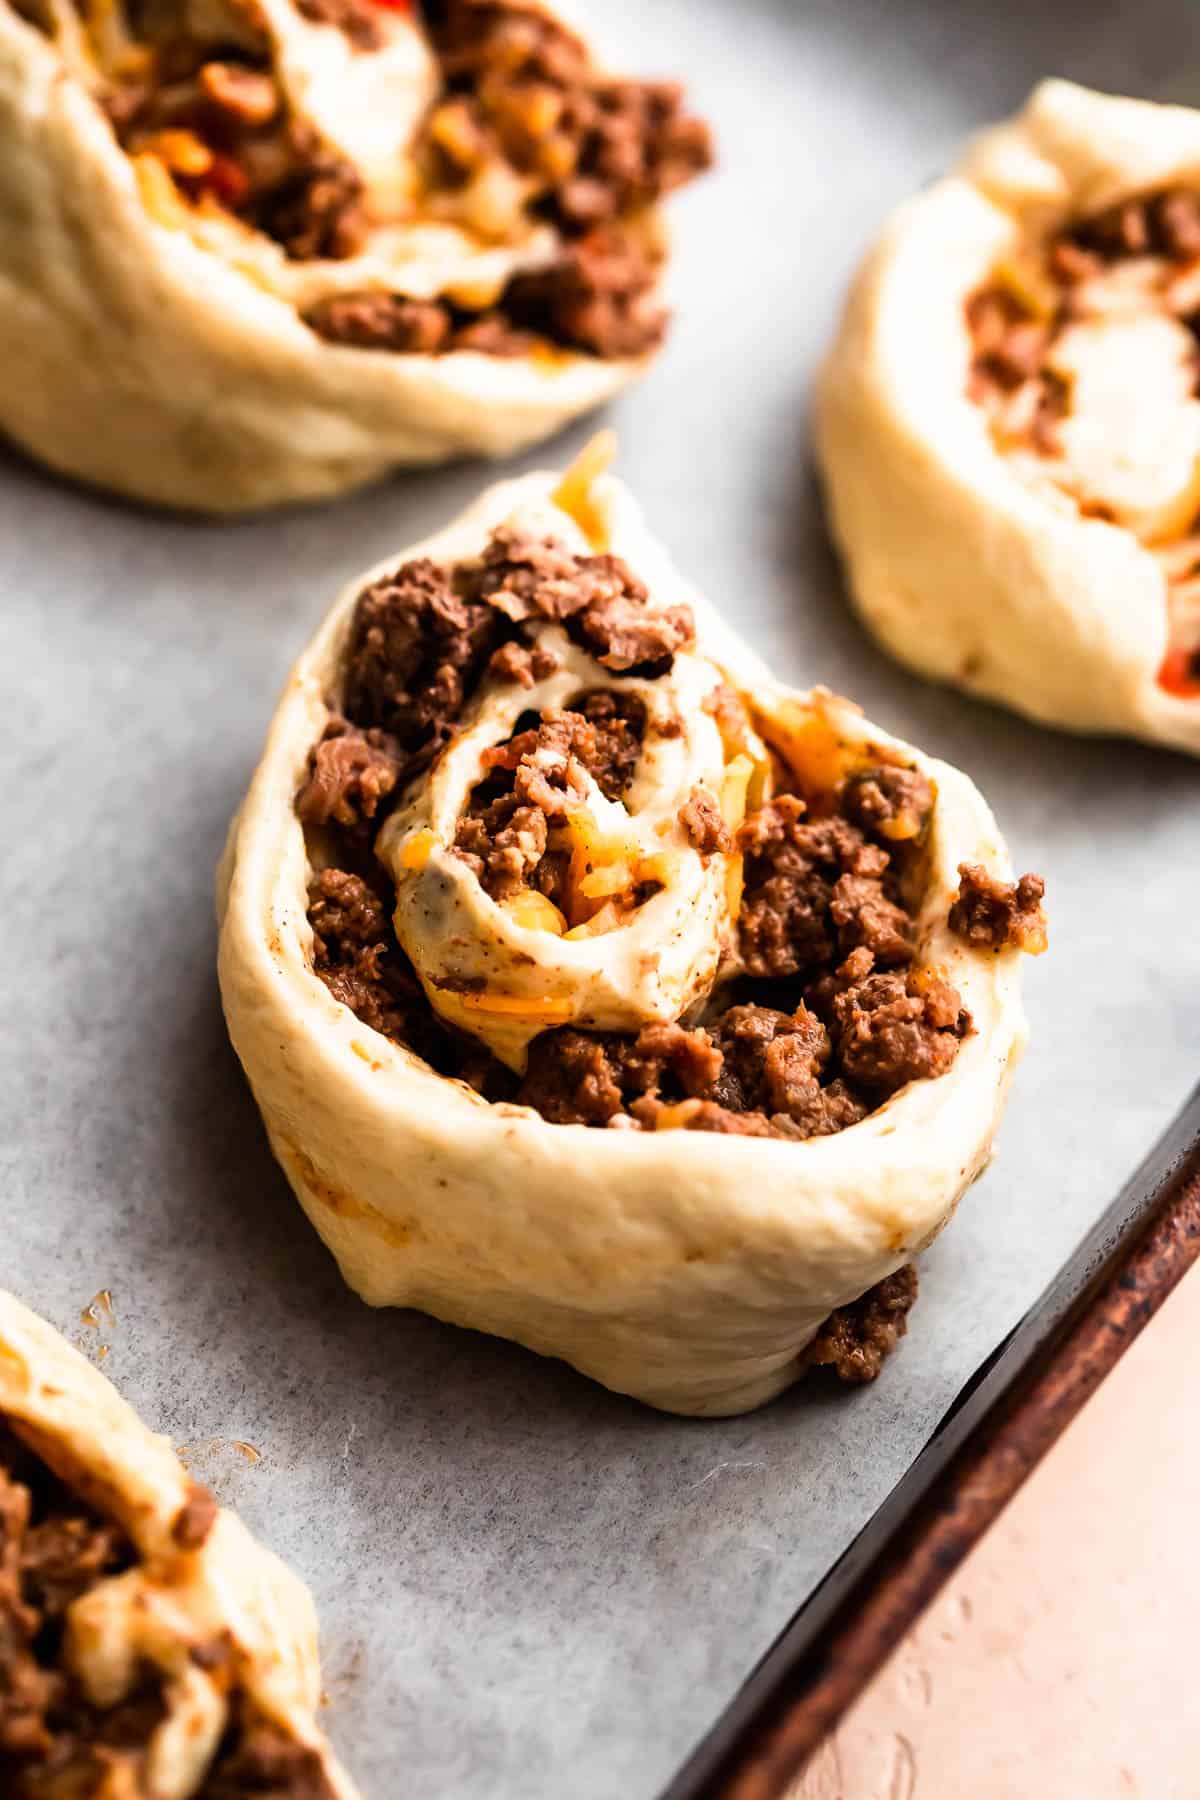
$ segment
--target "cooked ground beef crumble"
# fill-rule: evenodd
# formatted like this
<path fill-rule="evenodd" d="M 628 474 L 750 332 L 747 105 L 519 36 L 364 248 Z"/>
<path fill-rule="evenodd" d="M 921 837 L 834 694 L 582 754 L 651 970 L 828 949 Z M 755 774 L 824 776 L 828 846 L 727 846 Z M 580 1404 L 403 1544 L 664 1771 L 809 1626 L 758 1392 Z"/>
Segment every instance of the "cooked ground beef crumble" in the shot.
<path fill-rule="evenodd" d="M 834 1310 L 804 1354 L 810 1367 L 828 1367 L 844 1383 L 861 1384 L 873 1381 L 907 1329 L 907 1315 L 918 1297 L 918 1270 L 910 1264 L 897 1271 L 849 1306 Z"/>
<path fill-rule="evenodd" d="M 21 1441 L 0 1415 L 0 1790 L 8 1800 L 87 1800 L 98 1793 L 146 1794 L 146 1749 L 150 1736 L 166 1717 L 161 1681 L 149 1671 L 132 1695 L 109 1709 L 90 1703 L 61 1657 L 68 1608 L 98 1584 L 134 1566 L 138 1554 L 120 1526 L 100 1515 Z M 317 1755 L 236 1694 L 231 1721 L 196 1800 L 244 1800 L 270 1794 L 277 1800 L 333 1800 Z M 206 1540 L 217 1510 L 207 1491 L 193 1486 L 172 1531 L 181 1552 L 198 1549 Z M 233 1662 L 232 1648 L 218 1642 L 213 1654 Z"/>
<path fill-rule="evenodd" d="M 949 927 L 967 942 L 979 948 L 999 949 L 1012 947 L 1036 954 L 1046 948 L 1046 921 L 1041 903 L 1045 892 L 1044 879 L 1028 873 L 1012 884 L 997 881 L 983 866 L 964 863 L 959 865 L 960 888 L 949 914 Z"/>
<path fill-rule="evenodd" d="M 564 902 L 565 858 L 548 847 L 551 828 L 565 818 L 567 800 L 584 793 L 589 775 L 607 799 L 620 800 L 630 785 L 638 760 L 645 728 L 645 706 L 637 695 L 598 690 L 579 697 L 569 709 L 544 712 L 532 725 L 483 755 L 485 778 L 475 789 L 457 830 L 456 848 L 492 896 L 499 899 L 523 886 L 532 887 L 558 905 Z"/>

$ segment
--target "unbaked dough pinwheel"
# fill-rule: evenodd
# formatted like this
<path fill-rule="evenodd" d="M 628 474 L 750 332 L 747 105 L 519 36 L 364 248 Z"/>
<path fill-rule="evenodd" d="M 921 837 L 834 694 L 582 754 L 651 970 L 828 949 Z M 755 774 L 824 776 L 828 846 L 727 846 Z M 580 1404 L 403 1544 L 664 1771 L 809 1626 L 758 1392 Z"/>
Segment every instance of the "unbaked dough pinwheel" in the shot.
<path fill-rule="evenodd" d="M 1040 879 L 1012 884 L 993 818 L 967 778 L 879 731 L 846 699 L 782 687 L 673 570 L 624 489 L 585 458 L 573 470 L 494 485 L 448 529 L 349 585 L 294 670 L 227 848 L 219 883 L 221 983 L 228 1024 L 284 1171 L 350 1284 L 371 1303 L 414 1306 L 564 1358 L 611 1387 L 680 1413 L 731 1413 L 766 1401 L 815 1361 L 869 1379 L 900 1331 L 916 1285 L 908 1260 L 934 1236 L 986 1161 L 1023 1036 L 1017 951 L 1044 946 Z"/>
<path fill-rule="evenodd" d="M 314 1723 L 319 1674 L 314 1610 L 305 1586 L 187 1475 L 165 1439 L 151 1434 L 105 1378 L 45 1322 L 0 1290 L 0 1790 L 8 1800 L 235 1800 L 268 1793 L 282 1800 L 354 1800 L 354 1792 Z"/>
<path fill-rule="evenodd" d="M 1080 731 L 1116 731 L 1200 753 L 1200 111 L 1100 95 L 1056 79 L 1037 87 L 1022 114 L 972 143 L 958 170 L 899 209 L 861 269 L 818 387 L 817 441 L 834 524 L 858 607 L 883 644 L 908 665 L 1050 723 Z"/>
<path fill-rule="evenodd" d="M 530 0 L 161 0 L 0 0 L 0 354 L 0 428 L 57 469 L 143 499 L 218 513 L 334 494 L 404 464 L 430 464 L 461 453 L 509 454 L 607 399 L 644 368 L 666 329 L 661 289 L 667 250 L 658 201 L 710 161 L 707 127 L 684 111 L 677 86 L 610 76 L 556 7 Z"/>

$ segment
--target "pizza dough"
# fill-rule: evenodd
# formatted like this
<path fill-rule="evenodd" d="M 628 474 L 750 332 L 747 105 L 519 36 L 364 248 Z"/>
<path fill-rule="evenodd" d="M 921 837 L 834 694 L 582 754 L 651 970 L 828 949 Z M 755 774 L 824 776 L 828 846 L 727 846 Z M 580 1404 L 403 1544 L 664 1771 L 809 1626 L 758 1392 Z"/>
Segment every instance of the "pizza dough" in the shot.
<path fill-rule="evenodd" d="M 1118 732 L 1200 752 L 1200 401 L 1197 397 L 1195 327 L 1200 311 L 1200 112 L 1093 93 L 1060 80 L 1039 85 L 1021 114 L 972 143 L 957 170 L 900 208 L 861 267 L 819 384 L 816 434 L 832 522 L 858 609 L 885 646 L 910 667 L 1073 731 Z"/>
<path fill-rule="evenodd" d="M 871 1349 L 909 1300 L 894 1285 L 854 1317 L 841 1314 L 930 1242 L 986 1162 L 1024 1036 L 1016 945 L 1045 947 L 1036 877 L 1010 887 L 1004 844 L 971 781 L 872 726 L 848 700 L 785 688 L 675 572 L 626 491 L 585 456 L 576 470 L 497 484 L 436 537 L 349 584 L 291 674 L 219 876 L 221 986 L 228 1025 L 283 1170 L 349 1283 L 372 1305 L 409 1305 L 563 1358 L 609 1386 L 678 1413 L 730 1414 L 767 1401 L 817 1360 L 872 1374 Z"/>
<path fill-rule="evenodd" d="M 13 1800 L 49 1793 L 146 1795 L 146 1800 L 206 1800 L 207 1795 L 262 1792 L 272 1770 L 271 1794 L 307 1800 L 355 1800 L 313 1719 L 320 1694 L 316 1620 L 310 1596 L 300 1581 L 188 1477 L 166 1440 L 151 1433 L 96 1368 L 11 1295 L 0 1291 L 0 1789 Z"/>
<path fill-rule="evenodd" d="M 509 455 L 606 400 L 643 370 L 664 333 L 662 195 L 708 163 L 709 137 L 670 84 L 631 82 L 604 74 L 581 37 L 536 0 L 403 6 L 382 0 L 168 0 L 134 8 L 88 0 L 0 0 L 0 345 L 7 374 L 0 397 L 0 428 L 52 467 L 133 497 L 223 513 L 336 494 L 403 464 L 432 464 L 460 454 Z"/>

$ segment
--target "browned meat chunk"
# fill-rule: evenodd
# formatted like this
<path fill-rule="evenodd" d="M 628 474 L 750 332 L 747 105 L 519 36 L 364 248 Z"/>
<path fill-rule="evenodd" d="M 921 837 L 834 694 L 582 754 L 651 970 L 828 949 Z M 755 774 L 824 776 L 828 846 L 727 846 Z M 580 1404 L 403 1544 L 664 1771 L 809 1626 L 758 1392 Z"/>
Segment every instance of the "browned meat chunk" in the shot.
<path fill-rule="evenodd" d="M 895 1092 L 910 1081 L 940 1076 L 951 1066 L 962 1038 L 970 1030 L 970 1020 L 954 987 L 919 972 L 871 973 L 850 983 L 833 996 L 830 1008 L 830 1030 L 840 1067 L 846 1079 L 872 1091 L 878 1100 Z"/>
<path fill-rule="evenodd" d="M 378 349 L 396 353 L 432 355 L 451 347 L 452 323 L 448 309 L 439 302 L 414 300 L 382 290 L 363 290 L 329 295 L 313 304 L 303 315 L 310 328 L 326 340 L 355 348 Z"/>
<path fill-rule="evenodd" d="M 500 898 L 529 883 L 557 900 L 564 864 L 555 858 L 543 872 L 551 826 L 564 820 L 570 800 L 585 797 L 589 773 L 608 799 L 619 799 L 629 785 L 639 755 L 645 720 L 644 706 L 636 696 L 613 695 L 601 690 L 581 697 L 572 710 L 545 713 L 538 724 L 483 755 L 486 778 L 474 792 L 470 808 L 459 822 L 455 846 L 493 896 Z"/>
<path fill-rule="evenodd" d="M 735 1113 L 762 1112 L 776 1134 L 800 1138 L 830 1134 L 858 1121 L 869 1110 L 839 1079 L 820 1086 L 832 1053 L 829 1036 L 823 1022 L 802 1005 L 791 1015 L 752 1003 L 733 1007 L 714 1021 L 711 1030 L 723 1057 L 723 1066 L 715 1087 L 716 1100 Z"/>
<path fill-rule="evenodd" d="M 329 868 L 318 875 L 311 891 L 308 917 L 313 931 L 313 968 L 335 998 L 347 1006 L 370 1028 L 403 1041 L 418 994 L 416 981 L 394 939 L 389 910 L 383 896 L 359 876 Z"/>
<path fill-rule="evenodd" d="M 883 1364 L 907 1331 L 907 1316 L 918 1295 L 918 1273 L 911 1263 L 884 1280 L 850 1305 L 834 1310 L 804 1354 L 809 1365 L 829 1367 L 841 1381 L 854 1384 L 869 1383 L 878 1377 Z"/>
<path fill-rule="evenodd" d="M 733 849 L 733 838 L 724 821 L 718 801 L 709 790 L 701 786 L 694 786 L 679 812 L 679 821 L 691 843 L 704 858 L 716 853 L 728 854 Z"/>
<path fill-rule="evenodd" d="M 405 759 L 396 740 L 378 729 L 359 731 L 336 714 L 327 724 L 324 736 L 311 752 L 308 777 L 296 801 L 296 812 L 304 824 L 323 826 L 333 822 L 350 830 L 375 822 L 381 806 L 393 792 Z"/>
<path fill-rule="evenodd" d="M 261 227 L 282 244 L 290 258 L 301 261 L 316 258 L 344 259 L 359 253 L 365 242 L 367 229 L 361 179 L 351 162 L 321 151 L 300 164 L 261 200 L 258 217 Z"/>
<path fill-rule="evenodd" d="M 556 671 L 561 665 L 558 656 L 537 646 L 530 647 L 511 639 L 494 652 L 488 665 L 491 672 L 501 678 L 513 680 L 527 689 Z"/>
<path fill-rule="evenodd" d="M 841 808 L 847 818 L 867 835 L 890 844 L 915 840 L 924 834 L 933 810 L 934 794 L 931 784 L 919 770 L 883 764 L 850 776 L 843 789 Z"/>
<path fill-rule="evenodd" d="M 840 950 L 845 952 L 863 943 L 884 963 L 900 963 L 911 955 L 913 922 L 887 891 L 890 857 L 841 816 L 807 822 L 805 803 L 794 795 L 784 795 L 749 816 L 738 833 L 738 843 L 745 856 L 745 890 L 740 921 L 741 951 L 749 975 L 775 978 L 813 971 Z"/>
<path fill-rule="evenodd" d="M 721 1059 L 704 1031 L 689 1032 L 677 1025 L 657 1025 L 644 1028 L 635 1038 L 611 1034 L 592 1034 L 568 1028 L 543 1035 L 531 1048 L 528 1070 L 517 1098 L 552 1122 L 603 1125 L 645 1096 L 657 1097 L 662 1083 L 669 1079 L 679 1094 L 701 1096 L 711 1087 Z"/>
<path fill-rule="evenodd" d="M 669 670 L 675 652 L 694 641 L 694 620 L 689 607 L 651 608 L 647 591 L 621 559 L 613 555 L 577 556 L 552 541 L 540 541 L 501 527 L 490 540 L 469 589 L 473 597 L 485 599 L 514 624 L 545 617 L 562 623 L 572 638 L 608 668 L 652 678 Z"/>
<path fill-rule="evenodd" d="M 409 757 L 408 773 L 420 767 L 446 741 L 500 636 L 500 621 L 491 607 L 455 594 L 445 573 L 429 560 L 419 559 L 408 563 L 369 586 L 358 598 L 347 650 L 344 685 L 346 715 L 359 727 L 378 727 L 395 737 Z"/>
<path fill-rule="evenodd" d="M 322 1771 L 320 1756 L 314 1749 L 297 1741 L 283 1727 L 239 1698 L 235 1700 L 234 1719 L 197 1800 L 333 1800 L 333 1792 Z"/>
<path fill-rule="evenodd" d="M 1016 883 L 1006 883 L 991 876 L 983 866 L 964 863 L 959 865 L 960 888 L 949 912 L 949 927 L 973 947 L 998 949 L 1012 947 L 1038 955 L 1047 945 L 1046 919 L 1042 904 L 1045 888 L 1044 878 L 1033 874 L 1022 875 Z"/>
<path fill-rule="evenodd" d="M 643 250 L 618 230 L 597 230 L 570 246 L 547 268 L 514 276 L 501 297 L 500 311 L 517 329 L 605 359 L 633 358 L 645 355 L 662 343 L 669 317 L 657 294 L 658 269 Z"/>

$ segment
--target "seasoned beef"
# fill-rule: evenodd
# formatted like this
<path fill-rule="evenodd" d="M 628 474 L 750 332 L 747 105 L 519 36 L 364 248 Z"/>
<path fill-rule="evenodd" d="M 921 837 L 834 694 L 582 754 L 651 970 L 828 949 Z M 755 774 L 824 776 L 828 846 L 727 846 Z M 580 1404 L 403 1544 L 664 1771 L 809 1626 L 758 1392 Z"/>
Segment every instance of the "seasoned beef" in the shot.
<path fill-rule="evenodd" d="M 668 316 L 655 297 L 657 270 L 642 250 L 616 232 L 604 232 L 572 245 L 548 268 L 514 276 L 490 310 L 474 314 L 439 300 L 417 300 L 384 289 L 364 289 L 328 295 L 313 303 L 303 314 L 305 322 L 322 339 L 352 348 L 381 350 L 401 354 L 439 355 L 467 351 L 503 358 L 528 356 L 540 341 L 608 359 L 639 356 L 656 347 L 664 335 Z"/>
<path fill-rule="evenodd" d="M 296 1740 L 280 1725 L 252 1706 L 241 1694 L 235 1698 L 232 1721 L 197 1800 L 334 1800 L 333 1790 L 323 1772 L 318 1751 Z"/>
<path fill-rule="evenodd" d="M 974 947 L 999 949 L 1011 946 L 1036 955 L 1046 948 L 1046 919 L 1041 903 L 1045 892 L 1045 882 L 1040 875 L 1025 874 L 1012 884 L 997 880 L 981 865 L 959 864 L 960 887 L 949 913 L 949 928 Z"/>
<path fill-rule="evenodd" d="M 383 729 L 397 739 L 408 759 L 407 775 L 424 765 L 446 741 L 500 637 L 500 620 L 492 607 L 455 594 L 445 573 L 429 559 L 417 559 L 382 577 L 365 589 L 357 601 L 347 650 L 344 681 L 344 712 L 358 727 Z"/>
<path fill-rule="evenodd" d="M 646 1027 L 639 1034 L 589 1033 L 567 1028 L 541 1036 L 531 1047 L 528 1071 L 516 1098 L 553 1122 L 599 1125 L 632 1120 L 651 1130 L 662 1127 L 798 1139 L 830 1134 L 864 1117 L 870 1107 L 838 1079 L 822 1089 L 819 1077 L 830 1055 L 829 1038 L 821 1022 L 801 1008 L 793 1016 L 751 1004 L 731 1008 L 706 1027 L 687 1030 L 677 1024 Z"/>
<path fill-rule="evenodd" d="M 361 732 L 338 714 L 327 722 L 324 735 L 311 752 L 307 779 L 297 798 L 296 811 L 303 824 L 323 826 L 333 822 L 349 830 L 360 829 L 375 822 L 382 806 L 394 790 L 405 759 L 397 741 L 376 727 Z"/>
<path fill-rule="evenodd" d="M 970 1030 L 970 1019 L 955 988 L 920 971 L 855 974 L 829 999 L 829 1027 L 840 1068 L 847 1080 L 875 1094 L 877 1103 L 912 1080 L 938 1077 L 952 1065 L 960 1042 Z M 864 967 L 867 952 L 859 950 L 857 967 Z"/>
<path fill-rule="evenodd" d="M 608 799 L 619 799 L 627 789 L 635 768 L 645 724 L 645 707 L 636 695 L 615 695 L 599 690 L 581 697 L 570 710 L 545 712 L 537 724 L 484 754 L 485 779 L 476 789 L 458 828 L 455 846 L 493 897 L 500 898 L 531 883 L 556 901 L 564 868 L 560 860 L 544 870 L 550 827 L 565 820 L 569 801 L 584 798 L 590 774 Z"/>
<path fill-rule="evenodd" d="M 719 1015 L 710 1028 L 723 1057 L 723 1067 L 714 1089 L 717 1100 L 734 1113 L 761 1112 L 777 1135 L 801 1138 L 833 1134 L 865 1116 L 869 1109 L 839 1078 L 821 1086 L 831 1055 L 830 1036 L 821 1021 L 802 1004 L 791 1014 L 755 1004 L 740 1004 Z"/>
<path fill-rule="evenodd" d="M 538 646 L 527 646 L 515 640 L 510 640 L 493 653 L 488 666 L 491 673 L 503 679 L 513 680 L 527 690 L 556 671 L 561 665 L 559 656 Z"/>
<path fill-rule="evenodd" d="M 733 838 L 726 825 L 717 798 L 707 789 L 699 785 L 693 787 L 687 799 L 679 810 L 679 821 L 694 848 L 704 857 L 719 853 L 727 854 L 733 850 Z"/>
<path fill-rule="evenodd" d="M 395 354 L 441 355 L 468 351 L 500 358 L 528 356 L 540 342 L 608 359 L 641 356 L 658 345 L 666 330 L 667 314 L 656 298 L 657 268 L 640 248 L 616 231 L 604 231 L 570 245 L 546 268 L 513 276 L 492 308 L 478 314 L 441 300 L 415 299 L 384 289 L 360 289 L 326 295 L 304 310 L 304 322 L 322 339 L 351 348 L 380 350 Z"/>
<path fill-rule="evenodd" d="M 972 345 L 967 392 L 986 411 L 1002 445 L 1007 448 L 1024 439 L 1041 454 L 1053 455 L 1062 447 L 1057 427 L 1071 408 L 1070 386 L 1047 362 L 1059 338 L 1090 304 L 1081 287 L 1122 259 L 1156 257 L 1184 269 L 1200 254 L 1200 193 L 1188 188 L 1175 187 L 1125 199 L 1065 227 L 1039 247 L 1047 291 L 1036 304 L 1001 271 L 968 297 L 965 318 Z M 1171 280 L 1162 280 L 1144 294 L 1143 305 L 1174 317 Z M 1195 332 L 1195 312 L 1183 320 Z"/>
<path fill-rule="evenodd" d="M 840 808 L 849 820 L 867 835 L 891 845 L 920 838 L 927 828 L 934 804 L 932 783 L 918 770 L 889 764 L 881 764 L 853 774 L 844 784 Z"/>
<path fill-rule="evenodd" d="M 1054 249 L 1069 247 L 1091 258 L 1091 265 L 1154 253 L 1177 261 L 1188 261 L 1200 255 L 1200 194 L 1190 188 L 1176 187 L 1120 202 L 1068 228 L 1056 242 Z M 1080 270 L 1068 255 L 1059 266 Z"/>
<path fill-rule="evenodd" d="M 313 932 L 313 969 L 334 996 L 372 1029 L 404 1041 L 420 997 L 418 984 L 394 937 L 388 905 L 382 893 L 359 876 L 336 869 L 326 869 L 316 876 L 310 895 L 308 916 Z"/>
<path fill-rule="evenodd" d="M 750 815 L 739 830 L 737 842 L 745 857 L 745 889 L 740 921 L 741 952 L 748 974 L 761 978 L 776 978 L 816 972 L 819 965 L 861 944 L 869 947 L 882 964 L 900 963 L 912 955 L 913 923 L 889 891 L 890 857 L 841 816 L 808 822 L 804 800 L 785 794 Z"/>
<path fill-rule="evenodd" d="M 868 1383 L 877 1378 L 884 1362 L 907 1332 L 907 1315 L 917 1298 L 919 1282 L 916 1267 L 910 1264 L 891 1275 L 848 1306 L 834 1311 L 803 1354 L 808 1365 L 829 1367 L 842 1382 L 854 1384 Z"/>
<path fill-rule="evenodd" d="M 673 84 L 609 78 L 594 68 L 583 44 L 567 29 L 537 9 L 500 0 L 441 0 L 424 11 L 451 98 L 430 120 L 429 134 L 446 181 L 463 180 L 497 155 L 536 183 L 541 209 L 569 234 L 640 208 L 707 168 L 713 157 L 708 127 L 683 111 L 681 90 Z"/>
<path fill-rule="evenodd" d="M 609 360 L 641 357 L 659 346 L 665 335 L 669 314 L 657 295 L 658 269 L 643 249 L 623 233 L 614 229 L 598 229 L 566 247 L 560 256 L 544 269 L 517 274 L 508 284 L 499 303 L 499 314 L 517 330 Z"/>
<path fill-rule="evenodd" d="M 304 320 L 320 338 L 353 348 L 386 350 L 393 353 L 434 355 L 454 347 L 451 313 L 443 303 L 431 300 L 416 300 L 389 291 L 365 289 L 327 295 L 310 306 L 303 314 Z"/>
<path fill-rule="evenodd" d="M 652 678 L 669 671 L 675 652 L 694 641 L 694 618 L 688 605 L 651 608 L 647 591 L 620 558 L 610 554 L 577 556 L 551 540 L 539 540 L 504 527 L 494 533 L 467 588 L 473 597 L 484 599 L 515 624 L 547 618 L 562 624 L 573 640 L 611 670 Z"/>
<path fill-rule="evenodd" d="M 289 257 L 297 261 L 318 258 L 344 259 L 356 254 L 364 247 L 367 231 L 362 180 L 352 163 L 331 153 L 318 151 L 299 163 L 279 184 L 264 195 L 257 208 L 257 224 L 282 244 Z"/>
<path fill-rule="evenodd" d="M 593 1034 L 567 1028 L 542 1035 L 531 1047 L 528 1069 L 517 1097 L 520 1102 L 533 1107 L 551 1122 L 603 1125 L 644 1097 L 657 1098 L 664 1082 L 680 1097 L 702 1097 L 710 1090 L 720 1068 L 720 1056 L 704 1031 L 688 1031 L 676 1024 L 648 1025 L 636 1035 Z"/>

